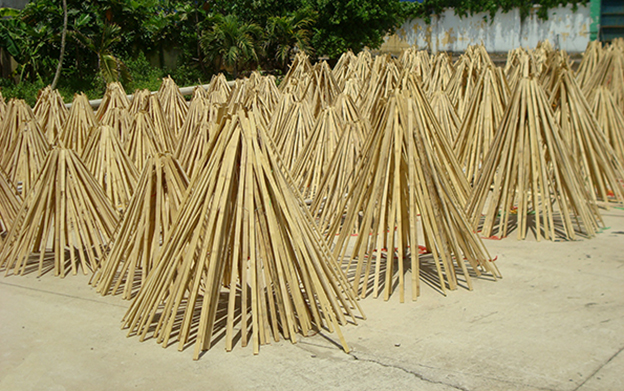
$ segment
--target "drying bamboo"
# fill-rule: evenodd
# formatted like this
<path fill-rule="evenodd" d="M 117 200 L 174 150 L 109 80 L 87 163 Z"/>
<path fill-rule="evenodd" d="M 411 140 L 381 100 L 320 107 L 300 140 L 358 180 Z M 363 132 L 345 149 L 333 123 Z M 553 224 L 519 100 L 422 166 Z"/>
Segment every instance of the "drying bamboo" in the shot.
<path fill-rule="evenodd" d="M 454 66 L 454 73 L 448 81 L 445 91 L 456 109 L 457 114 L 462 121 L 466 114 L 478 77 L 477 65 L 466 56 L 462 56 Z"/>
<path fill-rule="evenodd" d="M 0 167 L 0 237 L 4 238 L 9 230 L 12 226 L 21 205 L 21 199 L 16 188 L 10 181 L 2 169 Z"/>
<path fill-rule="evenodd" d="M 303 52 L 298 52 L 295 56 L 287 73 L 282 80 L 279 86 L 279 88 L 283 93 L 290 92 L 294 85 L 302 85 L 301 81 L 308 78 L 312 72 L 312 67 L 308 55 Z"/>
<path fill-rule="evenodd" d="M 352 76 L 353 72 L 353 65 L 357 60 L 357 58 L 350 49 L 341 55 L 337 62 L 332 70 L 332 74 L 337 85 L 339 90 L 343 90 L 345 86 L 346 81 Z"/>
<path fill-rule="evenodd" d="M 71 109 L 63 130 L 60 135 L 60 139 L 65 147 L 74 150 L 80 155 L 83 151 L 92 129 L 99 125 L 92 110 L 87 97 L 82 93 L 75 95 Z"/>
<path fill-rule="evenodd" d="M 320 182 L 328 168 L 327 164 L 333 155 L 342 131 L 342 123 L 337 111 L 334 107 L 328 106 L 320 114 L 314 129 L 308 138 L 292 169 L 292 175 L 303 197 L 307 199 L 314 198 Z"/>
<path fill-rule="evenodd" d="M 334 255 L 339 259 L 344 259 L 348 247 L 353 246 L 352 254 L 348 259 L 347 269 L 355 275 L 353 285 L 363 298 L 371 291 L 376 298 L 382 290 L 384 300 L 388 300 L 397 281 L 400 301 L 404 301 L 405 284 L 404 278 L 407 271 L 404 265 L 406 258 L 411 260 L 411 282 L 412 300 L 416 300 L 419 294 L 420 264 L 421 258 L 416 250 L 421 242 L 425 245 L 436 268 L 439 287 L 444 293 L 447 288 L 453 290 L 458 286 L 457 270 L 461 270 L 470 290 L 472 285 L 465 260 L 475 273 L 480 274 L 480 268 L 494 276 L 500 276 L 479 237 L 474 234 L 449 176 L 444 170 L 444 157 L 432 147 L 432 134 L 426 118 L 421 115 L 427 112 L 419 107 L 425 95 L 413 95 L 407 91 L 391 95 L 384 109 L 383 116 L 371 137 L 368 149 L 364 153 L 353 187 L 343 202 L 351 201 L 335 246 Z M 354 244 L 350 240 L 351 228 L 361 219 L 359 234 Z M 333 236 L 343 217 L 339 214 L 328 232 L 329 237 Z M 419 219 L 422 226 L 422 241 L 420 241 L 417 227 Z"/>
<path fill-rule="evenodd" d="M 588 42 L 586 50 L 582 55 L 583 57 L 576 74 L 576 78 L 579 85 L 583 89 L 593 75 L 603 55 L 602 42 L 598 40 Z"/>
<path fill-rule="evenodd" d="M 334 106 L 343 123 L 352 122 L 356 122 L 362 119 L 362 117 L 351 96 L 344 93 L 340 93 L 336 98 L 334 102 Z"/>
<path fill-rule="evenodd" d="M 101 187 L 115 209 L 122 216 L 130 200 L 139 177 L 139 173 L 124 149 L 114 129 L 106 125 L 102 125 L 93 130 L 82 155 L 82 159 L 87 167 Z"/>
<path fill-rule="evenodd" d="M 588 81 L 583 89 L 585 95 L 589 101 L 593 101 L 593 97 L 597 89 L 601 86 L 607 87 L 610 91 L 621 112 L 624 113 L 624 50 L 614 46 L 610 46 L 605 50 L 604 54 L 594 72 L 592 76 Z"/>
<path fill-rule="evenodd" d="M 283 118 L 278 117 L 274 114 L 271 126 L 271 133 L 280 154 L 284 160 L 288 170 L 292 170 L 295 164 L 297 159 L 302 151 L 306 141 L 314 128 L 315 122 L 314 118 L 306 101 L 295 101 L 289 107 Z"/>
<path fill-rule="evenodd" d="M 505 112 L 509 99 L 509 93 L 504 77 L 500 78 L 496 75 L 502 76 L 500 68 L 490 68 L 485 69 L 481 75 L 473 92 L 472 98 L 454 143 L 454 150 L 459 161 L 464 170 L 469 183 L 474 185 L 485 158 L 494 139 L 496 132 Z"/>
<path fill-rule="evenodd" d="M 432 109 L 444 135 L 451 144 L 452 144 L 456 137 L 460 126 L 461 126 L 461 121 L 458 116 L 452 103 L 444 91 L 437 91 L 433 93 L 430 101 Z"/>
<path fill-rule="evenodd" d="M 194 359 L 211 346 L 214 332 L 224 327 L 226 351 L 232 350 L 235 336 L 240 335 L 243 347 L 247 345 L 250 332 L 255 354 L 259 352 L 260 345 L 268 343 L 271 335 L 278 341 L 280 332 L 294 343 L 297 339 L 296 333 L 307 335 L 309 331 L 324 329 L 337 332 L 344 349 L 349 350 L 338 326 L 346 323 L 345 311 L 355 321 L 353 307 L 357 307 L 346 278 L 335 261 L 330 258 L 329 250 L 317 230 L 300 195 L 291 191 L 292 184 L 271 141 L 261 128 L 257 128 L 253 116 L 248 116 L 241 110 L 225 121 L 210 161 L 191 186 L 172 229 L 165 239 L 158 261 L 126 314 L 124 325 L 143 339 L 150 333 L 166 347 L 172 337 L 177 339 L 181 351 L 195 335 Z M 217 308 L 225 310 L 222 318 L 217 318 Z"/>
<path fill-rule="evenodd" d="M 618 108 L 613 96 L 607 87 L 599 87 L 594 94 L 593 107 L 593 111 L 600 127 L 619 160 L 620 164 L 624 164 L 624 114 Z"/>
<path fill-rule="evenodd" d="M 109 126 L 114 130 L 117 137 L 124 146 L 128 141 L 128 133 L 133 122 L 133 115 L 130 114 L 127 108 L 123 107 L 110 107 L 99 121 L 99 124 Z"/>
<path fill-rule="evenodd" d="M 126 93 L 121 83 L 117 82 L 111 82 L 113 83 L 108 83 L 106 91 L 98 108 L 95 115 L 97 119 L 101 122 L 103 117 L 107 111 L 115 107 L 120 108 L 128 109 L 130 106 L 130 102 L 127 97 Z"/>
<path fill-rule="evenodd" d="M 122 299 L 130 299 L 145 281 L 158 258 L 162 242 L 169 232 L 176 217 L 189 183 L 188 179 L 182 168 L 170 153 L 155 155 L 148 159 L 125 217 L 110 246 L 110 251 L 103 261 L 101 268 L 96 271 L 91 282 L 102 295 L 115 294 L 122 290 Z"/>
<path fill-rule="evenodd" d="M 86 275 L 88 271 L 96 269 L 117 224 L 117 217 L 108 200 L 92 176 L 73 150 L 57 146 L 51 150 L 46 159 L 42 172 L 32 190 L 26 196 L 0 254 L 0 267 L 5 268 L 7 273 L 22 274 L 37 270 L 39 275 L 54 269 L 54 275 L 63 277 L 71 270 L 72 274 L 76 274 L 79 266 Z"/>
<path fill-rule="evenodd" d="M 37 121 L 25 120 L 19 124 L 18 134 L 11 144 L 4 146 L 4 155 L 1 162 L 1 167 L 3 167 L 11 182 L 16 185 L 24 197 L 31 189 L 36 180 L 43 165 L 50 147 L 39 127 Z"/>
<path fill-rule="evenodd" d="M 132 101 L 128 109 L 129 113 L 133 115 L 137 114 L 138 112 L 146 110 L 147 105 L 147 101 L 151 94 L 151 92 L 147 89 L 136 89 L 132 97 Z"/>
<path fill-rule="evenodd" d="M 219 74 L 212 77 L 208 88 L 206 92 L 206 96 L 210 102 L 215 103 L 226 103 L 231 93 L 231 89 L 227 82 L 226 78 L 223 74 Z"/>
<path fill-rule="evenodd" d="M 188 107 L 184 98 L 181 93 L 179 88 L 171 77 L 164 78 L 157 94 L 156 94 L 160 103 L 164 117 L 167 122 L 169 131 L 174 135 L 174 140 L 176 141 L 185 118 L 188 111 Z M 175 148 L 169 150 L 174 152 Z"/>
<path fill-rule="evenodd" d="M 624 169 L 604 134 L 600 128 L 592 111 L 570 70 L 562 70 L 551 96 L 550 101 L 551 106 L 555 108 L 555 116 L 561 129 L 561 136 L 566 141 L 571 153 L 570 160 L 578 162 L 583 180 L 593 201 L 596 202 L 596 194 L 603 202 L 614 201 L 620 203 L 624 202 Z"/>
<path fill-rule="evenodd" d="M 39 92 L 37 101 L 33 109 L 33 112 L 38 121 L 42 131 L 46 137 L 49 144 L 54 144 L 62 130 L 69 114 L 62 98 L 58 90 L 52 90 L 49 85 Z"/>
<path fill-rule="evenodd" d="M 2 123 L 6 114 L 7 107 L 4 96 L 3 96 L 1 92 L 0 93 L 0 124 Z"/>
<path fill-rule="evenodd" d="M 590 237 L 594 236 L 598 228 L 599 212 L 587 191 L 583 186 L 574 162 L 570 161 L 570 153 L 566 144 L 562 139 L 552 110 L 539 83 L 534 78 L 523 78 L 518 84 L 485 161 L 467 208 L 475 229 L 479 226 L 483 214 L 482 233 L 487 237 L 494 235 L 505 237 L 512 223 L 517 225 L 519 241 L 524 239 L 530 226 L 538 241 L 544 238 L 554 240 L 559 236 L 574 240 L 577 230 Z"/>
<path fill-rule="evenodd" d="M 311 79 L 307 86 L 306 94 L 306 99 L 310 105 L 311 111 L 315 118 L 318 117 L 319 113 L 326 107 L 332 105 L 334 100 L 339 93 L 339 88 L 326 61 L 322 61 L 314 65 L 311 74 Z"/>
<path fill-rule="evenodd" d="M 30 107 L 24 100 L 12 98 L 9 102 L 7 106 L 5 117 L 0 127 L 0 145 L 4 147 L 0 149 L 0 161 L 2 161 L 6 153 L 6 146 L 10 146 L 19 135 L 20 131 L 23 127 L 23 122 L 28 121 L 38 123 Z"/>
<path fill-rule="evenodd" d="M 316 220 L 321 232 L 326 233 L 337 216 L 342 216 L 350 204 L 343 204 L 343 200 L 351 191 L 357 167 L 360 161 L 367 137 L 371 133 L 369 124 L 362 120 L 351 122 L 346 122 L 342 131 L 333 155 L 318 186 L 318 190 L 309 209 Z"/>
<path fill-rule="evenodd" d="M 174 131 L 167 119 L 167 115 L 164 111 L 160 103 L 160 99 L 156 95 L 152 95 L 147 99 L 146 110 L 150 117 L 153 124 L 154 133 L 159 140 L 165 151 L 172 152 L 176 150 L 178 143 L 178 136 L 177 132 L 181 129 Z"/>
<path fill-rule="evenodd" d="M 154 126 L 148 114 L 144 111 L 140 111 L 135 116 L 134 122 L 130 130 L 128 137 L 128 141 L 125 150 L 139 172 L 143 171 L 144 166 L 150 158 L 159 154 L 166 150 L 155 133 Z"/>
<path fill-rule="evenodd" d="M 423 82 L 423 89 L 429 93 L 432 93 L 436 91 L 445 91 L 451 78 L 454 73 L 454 69 L 452 63 L 452 59 L 449 53 L 439 52 L 432 60 L 430 68 L 431 72 L 427 78 Z"/>

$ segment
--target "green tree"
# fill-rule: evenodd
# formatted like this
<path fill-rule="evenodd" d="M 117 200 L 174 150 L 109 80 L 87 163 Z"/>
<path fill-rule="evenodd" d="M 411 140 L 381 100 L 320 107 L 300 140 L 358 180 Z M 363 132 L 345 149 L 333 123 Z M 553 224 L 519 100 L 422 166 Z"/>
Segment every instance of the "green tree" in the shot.
<path fill-rule="evenodd" d="M 220 14 L 215 14 L 212 19 L 212 27 L 203 33 L 200 39 L 201 46 L 208 59 L 220 67 L 223 66 L 232 69 L 233 78 L 237 77 L 239 69 L 246 64 L 258 61 L 258 48 L 259 40 L 262 35 L 262 30 L 257 24 L 241 21 L 236 15 L 232 14 L 224 16 Z"/>
<path fill-rule="evenodd" d="M 315 13 L 307 9 L 300 9 L 286 16 L 278 16 L 270 17 L 267 22 L 266 32 L 265 49 L 268 56 L 272 56 L 284 69 L 294 51 L 299 50 L 309 54 L 313 51 L 310 45 L 310 40 L 312 33 L 311 28 L 315 21 Z"/>
<path fill-rule="evenodd" d="M 335 59 L 349 49 L 357 52 L 366 47 L 373 49 L 381 45 L 386 34 L 394 32 L 403 22 L 400 0 L 307 0 L 313 2 L 313 7 L 318 11 L 318 17 L 312 42 L 317 54 L 323 54 Z"/>

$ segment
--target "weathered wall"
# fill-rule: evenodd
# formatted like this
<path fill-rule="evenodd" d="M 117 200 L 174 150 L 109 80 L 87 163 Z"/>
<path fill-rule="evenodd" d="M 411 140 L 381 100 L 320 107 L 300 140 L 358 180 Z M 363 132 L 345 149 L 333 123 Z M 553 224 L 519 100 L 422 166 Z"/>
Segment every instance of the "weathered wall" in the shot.
<path fill-rule="evenodd" d="M 539 19 L 534 11 L 522 22 L 518 9 L 506 13 L 498 12 L 491 22 L 488 14 L 482 13 L 462 18 L 454 14 L 453 9 L 448 9 L 438 16 L 433 16 L 430 25 L 421 20 L 415 20 L 405 23 L 394 36 L 387 37 L 380 51 L 397 52 L 414 44 L 421 48 L 435 51 L 464 51 L 469 45 L 483 43 L 489 52 L 505 52 L 521 46 L 534 48 L 539 41 L 547 39 L 556 47 L 572 52 L 580 52 L 584 51 L 590 39 L 589 31 L 591 20 L 589 7 L 579 6 L 575 13 L 570 6 L 548 10 L 549 18 L 544 21 Z"/>

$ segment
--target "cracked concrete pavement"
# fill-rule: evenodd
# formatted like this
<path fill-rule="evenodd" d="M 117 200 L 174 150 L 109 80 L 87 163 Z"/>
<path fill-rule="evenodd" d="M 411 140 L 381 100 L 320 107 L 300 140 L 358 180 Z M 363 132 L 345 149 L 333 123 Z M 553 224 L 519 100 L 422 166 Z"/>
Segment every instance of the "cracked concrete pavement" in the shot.
<path fill-rule="evenodd" d="M 327 390 L 332 389 L 392 390 L 399 389 L 452 391 L 461 390 L 624 390 L 624 256 L 624 210 L 603 211 L 606 229 L 594 239 L 570 242 L 516 241 L 514 234 L 500 241 L 486 241 L 490 253 L 495 256 L 504 278 L 496 283 L 485 279 L 475 280 L 473 292 L 461 288 L 444 296 L 423 284 L 419 301 L 400 304 L 396 293 L 386 302 L 370 297 L 360 301 L 368 320 L 342 328 L 353 351 L 347 355 L 337 347 L 335 334 L 320 333 L 312 337 L 300 338 L 296 345 L 284 340 L 262 347 L 259 356 L 253 356 L 251 347 L 236 346 L 231 353 L 224 352 L 224 341 L 220 340 L 196 362 L 192 360 L 192 347 L 178 353 L 175 345 L 164 349 L 152 339 L 141 343 L 134 337 L 128 338 L 119 325 L 128 305 L 118 297 L 99 297 L 88 284 L 88 277 L 80 275 L 62 279 L 49 275 L 0 278 L 0 390 L 115 390 L 277 389 Z"/>

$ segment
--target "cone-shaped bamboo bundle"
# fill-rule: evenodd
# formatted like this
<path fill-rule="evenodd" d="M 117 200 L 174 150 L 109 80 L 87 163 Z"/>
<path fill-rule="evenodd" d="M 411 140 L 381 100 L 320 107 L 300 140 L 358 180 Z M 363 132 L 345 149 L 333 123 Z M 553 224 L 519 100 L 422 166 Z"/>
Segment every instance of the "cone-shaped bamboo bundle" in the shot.
<path fill-rule="evenodd" d="M 558 51 L 553 51 L 545 64 L 539 78 L 540 83 L 549 98 L 558 82 L 561 72 L 566 71 L 570 71 L 572 62 L 568 54 L 562 50 L 556 50 Z"/>
<path fill-rule="evenodd" d="M 330 160 L 311 205 L 310 210 L 316 220 L 321 232 L 326 232 L 337 216 L 342 216 L 349 205 L 342 202 L 351 190 L 362 152 L 365 148 L 365 142 L 370 132 L 367 122 L 359 120 L 354 122 L 346 122 L 342 131 L 333 155 Z"/>
<path fill-rule="evenodd" d="M 390 97 L 381 120 L 375 130 L 358 171 L 358 176 L 349 195 L 351 202 L 334 251 L 338 259 L 343 259 L 350 244 L 351 230 L 359 218 L 360 210 L 363 214 L 359 232 L 347 268 L 355 267 L 354 287 L 364 297 L 372 286 L 373 297 L 377 297 L 381 288 L 387 301 L 398 276 L 399 301 L 404 302 L 404 260 L 411 257 L 412 289 L 412 300 L 416 299 L 419 293 L 419 257 L 417 252 L 419 240 L 417 227 L 419 213 L 422 229 L 423 243 L 432 254 L 441 290 L 456 289 L 457 285 L 456 267 L 461 269 L 470 290 L 473 286 L 463 257 L 478 274 L 480 267 L 498 277 L 498 273 L 479 237 L 473 231 L 446 173 L 442 171 L 444 157 L 435 152 L 431 146 L 429 126 L 420 114 L 419 102 L 410 97 L 407 91 Z M 330 236 L 343 216 L 339 215 L 329 232 Z"/>
<path fill-rule="evenodd" d="M 581 88 L 584 88 L 593 75 L 603 55 L 602 41 L 597 40 L 588 42 L 585 52 L 581 54 L 583 57 L 576 74 L 576 78 L 578 83 Z"/>
<path fill-rule="evenodd" d="M 327 164 L 333 156 L 336 147 L 342 130 L 342 122 L 335 108 L 330 106 L 324 109 L 320 114 L 315 127 L 307 141 L 294 166 L 293 165 L 292 175 L 300 191 L 304 198 L 313 198 L 318 188 L 320 182 L 328 168 Z"/>
<path fill-rule="evenodd" d="M 139 177 L 139 173 L 128 155 L 125 151 L 114 130 L 110 126 L 102 125 L 93 130 L 82 155 L 82 158 L 86 166 L 100 185 L 109 199 L 114 208 L 122 214 L 129 203 Z"/>
<path fill-rule="evenodd" d="M 49 85 L 39 92 L 37 101 L 33 109 L 33 112 L 38 121 L 40 126 L 46 137 L 49 144 L 53 144 L 61 132 L 69 113 L 58 90 L 52 90 Z"/>
<path fill-rule="evenodd" d="M 102 295 L 119 293 L 119 289 L 123 289 L 123 299 L 130 299 L 133 292 L 143 284 L 158 258 L 162 242 L 170 230 L 178 212 L 189 183 L 188 179 L 182 168 L 170 153 L 155 155 L 147 161 L 126 215 L 110 246 L 110 251 L 103 261 L 102 266 L 94 275 L 92 283 Z M 136 280 L 140 273 L 140 281 Z"/>
<path fill-rule="evenodd" d="M 382 99 L 386 99 L 394 90 L 399 84 L 401 80 L 401 73 L 394 62 L 387 60 L 377 60 L 377 56 L 376 61 L 380 70 L 378 72 L 375 67 L 371 71 L 371 75 L 366 90 L 360 92 L 361 101 L 360 108 L 360 113 L 366 116 L 372 122 L 370 113 L 374 111 L 373 109 Z"/>
<path fill-rule="evenodd" d="M 281 156 L 288 169 L 292 170 L 299 156 L 302 151 L 306 141 L 314 129 L 315 121 L 308 104 L 306 101 L 296 101 L 291 104 L 284 118 L 273 118 L 271 133 Z"/>
<path fill-rule="evenodd" d="M 494 139 L 496 132 L 505 112 L 509 98 L 508 90 L 504 79 L 497 78 L 497 74 L 502 76 L 500 68 L 486 68 L 481 75 L 473 92 L 472 98 L 454 144 L 454 150 L 460 164 L 464 169 L 469 183 L 474 184 L 484 160 Z"/>
<path fill-rule="evenodd" d="M 224 75 L 220 73 L 219 75 L 213 76 L 210 82 L 206 95 L 210 102 L 215 103 L 223 103 L 227 102 L 229 97 L 231 93 L 231 88 L 230 88 Z"/>
<path fill-rule="evenodd" d="M 166 115 L 161 106 L 159 98 L 155 95 L 153 95 L 148 98 L 147 103 L 146 110 L 152 121 L 155 134 L 166 151 L 172 152 L 176 150 L 178 143 L 178 137 L 176 131 L 175 132 L 166 119 Z"/>
<path fill-rule="evenodd" d="M 71 109 L 63 130 L 60 136 L 60 139 L 65 147 L 74 150 L 80 155 L 84 149 L 92 129 L 98 125 L 93 111 L 85 94 L 81 93 L 75 95 Z"/>
<path fill-rule="evenodd" d="M 446 90 L 448 84 L 454 72 L 451 56 L 448 53 L 440 52 L 432 59 L 431 72 L 430 76 L 423 81 L 423 89 L 431 93 L 442 90 Z"/>
<path fill-rule="evenodd" d="M 539 74 L 535 60 L 524 48 L 518 48 L 508 52 L 508 56 L 506 66 L 504 72 L 508 82 L 511 91 L 515 91 L 517 85 L 523 78 L 532 77 L 539 77 Z"/>
<path fill-rule="evenodd" d="M 12 226 L 21 205 L 21 199 L 18 194 L 16 187 L 12 184 L 2 169 L 0 169 L 0 237 L 4 238 L 4 237 Z"/>
<path fill-rule="evenodd" d="M 102 122 L 102 119 L 106 112 L 115 107 L 128 109 L 130 106 L 130 102 L 127 97 L 126 93 L 121 83 L 117 82 L 108 83 L 106 91 L 98 108 L 95 115 L 98 121 Z"/>
<path fill-rule="evenodd" d="M 20 129 L 18 129 L 18 134 L 10 145 L 4 147 L 4 154 L 1 164 L 9 178 L 11 182 L 17 186 L 24 197 L 31 189 L 36 180 L 43 165 L 50 147 L 39 127 L 36 121 L 31 121 L 27 120 L 20 123 Z"/>
<path fill-rule="evenodd" d="M 415 45 L 402 52 L 399 60 L 403 66 L 403 70 L 415 76 L 421 84 L 431 75 L 431 59 L 428 53 L 423 50 L 419 50 Z"/>
<path fill-rule="evenodd" d="M 0 267 L 7 268 L 7 275 L 12 269 L 14 274 L 23 274 L 31 270 L 34 265 L 30 261 L 38 258 L 38 271 L 40 275 L 52 268 L 55 274 L 64 277 L 69 270 L 75 275 L 79 265 L 85 274 L 90 269 L 95 271 L 118 222 L 115 213 L 108 200 L 95 180 L 73 150 L 56 146 L 48 155 L 41 173 L 33 189 L 25 198 L 0 254 Z"/>
<path fill-rule="evenodd" d="M 24 100 L 12 98 L 7 106 L 5 117 L 0 127 L 0 145 L 4 146 L 0 150 L 0 160 L 2 160 L 6 153 L 6 147 L 12 144 L 19 135 L 25 121 L 30 121 L 39 124 L 30 107 Z"/>
<path fill-rule="evenodd" d="M 282 80 L 279 87 L 282 92 L 287 92 L 288 89 L 292 87 L 292 83 L 297 84 L 301 81 L 307 77 L 309 77 L 312 72 L 312 66 L 309 59 L 308 55 L 303 52 L 298 52 L 292 62 L 290 68 L 287 73 Z"/>
<path fill-rule="evenodd" d="M 128 140 L 128 133 L 133 122 L 133 115 L 130 114 L 127 108 L 121 107 L 111 107 L 104 115 L 99 122 L 102 125 L 110 126 L 114 130 L 117 137 L 124 146 Z"/>
<path fill-rule="evenodd" d="M 308 85 L 306 93 L 306 98 L 310 105 L 312 113 L 316 118 L 325 107 L 332 105 L 335 98 L 340 93 L 338 86 L 326 61 L 322 61 L 313 66 L 311 82 Z"/>
<path fill-rule="evenodd" d="M 339 90 L 343 90 L 346 82 L 352 75 L 352 68 L 351 64 L 355 63 L 357 60 L 357 58 L 350 49 L 341 55 L 334 67 L 332 71 L 333 76 L 338 86 Z"/>
<path fill-rule="evenodd" d="M 606 51 L 591 78 L 582 90 L 589 100 L 593 100 L 593 96 L 598 87 L 605 86 L 610 90 L 621 112 L 624 113 L 624 49 L 620 49 L 616 47 L 611 46 Z"/>
<path fill-rule="evenodd" d="M 0 93 L 0 125 L 3 121 L 6 113 L 7 107 L 4 96 L 3 96 L 1 92 Z"/>
<path fill-rule="evenodd" d="M 171 337 L 177 336 L 180 350 L 188 343 L 192 329 L 196 330 L 195 357 L 210 347 L 215 325 L 224 320 L 226 350 L 231 351 L 235 335 L 240 334 L 242 345 L 246 347 L 250 331 L 255 352 L 273 336 L 278 341 L 280 329 L 284 337 L 295 342 L 297 332 L 306 335 L 311 330 L 324 328 L 337 332 L 344 348 L 349 350 L 338 326 L 346 323 L 344 312 L 349 313 L 355 322 L 352 306 L 357 306 L 345 276 L 329 254 L 329 249 L 318 232 L 300 196 L 291 191 L 291 183 L 270 140 L 261 128 L 257 128 L 253 116 L 248 116 L 241 110 L 225 122 L 210 162 L 192 185 L 170 233 L 166 238 L 156 265 L 133 302 L 125 318 L 125 326 L 143 338 L 151 331 L 159 343 L 167 346 Z M 224 308 L 226 313 L 221 320 L 216 317 L 218 308 Z M 235 320 L 240 315 L 240 330 L 235 330 Z"/>
<path fill-rule="evenodd" d="M 225 108 L 220 105 L 214 104 L 209 107 L 204 106 L 202 116 L 193 124 L 189 124 L 188 130 L 184 134 L 188 135 L 182 139 L 176 152 L 176 157 L 187 174 L 191 179 L 200 172 L 210 152 L 222 118 L 225 113 Z"/>
<path fill-rule="evenodd" d="M 342 93 L 335 98 L 334 105 L 343 123 L 351 122 L 355 122 L 361 120 L 362 118 L 359 111 L 350 95 Z"/>
<path fill-rule="evenodd" d="M 619 110 L 615 101 L 611 93 L 607 87 L 599 87 L 596 91 L 593 102 L 593 111 L 600 127 L 605 135 L 609 143 L 613 149 L 621 164 L 624 164 L 624 114 Z"/>
<path fill-rule="evenodd" d="M 568 147 L 562 139 L 552 110 L 539 83 L 534 78 L 523 78 L 518 84 L 485 161 L 467 208 L 468 213 L 472 218 L 475 229 L 479 224 L 483 210 L 485 214 L 482 231 L 488 238 L 496 227 L 496 236 L 506 237 L 513 215 L 517 215 L 518 239 L 524 239 L 529 225 L 533 229 L 538 241 L 543 237 L 554 241 L 558 235 L 570 239 L 575 239 L 576 235 L 573 221 L 577 222 L 577 229 L 589 236 L 594 236 L 598 227 L 596 217 L 600 218 L 598 210 L 582 183 L 575 164 L 571 161 Z"/>
<path fill-rule="evenodd" d="M 183 124 L 188 111 L 188 107 L 184 98 L 181 93 L 179 88 L 171 77 L 164 78 L 157 94 L 158 99 L 162 108 L 163 113 L 171 131 L 175 137 L 175 141 Z M 173 151 L 176 149 L 172 149 L 169 151 Z"/>
<path fill-rule="evenodd" d="M 592 198 L 595 203 L 597 194 L 603 202 L 613 201 L 624 202 L 624 169 L 604 134 L 600 128 L 592 111 L 577 83 L 571 71 L 563 70 L 553 91 L 550 100 L 551 106 L 556 108 L 555 115 L 561 129 L 561 135 L 570 148 L 571 160 L 579 164 L 582 176 Z M 612 200 L 609 196 L 610 193 L 614 196 Z"/>
<path fill-rule="evenodd" d="M 457 114 L 462 121 L 467 111 L 468 106 L 472 97 L 473 91 L 479 76 L 475 64 L 466 56 L 462 56 L 454 66 L 455 70 L 452 77 L 449 80 L 445 91 L 456 109 Z"/>
<path fill-rule="evenodd" d="M 155 134 L 154 126 L 148 113 L 144 111 L 140 111 L 135 117 L 133 125 L 130 129 L 128 142 L 125 150 L 139 172 L 142 172 L 145 165 L 149 158 L 156 156 L 160 153 L 164 152 L 165 148 Z"/>
<path fill-rule="evenodd" d="M 148 98 L 151 96 L 151 92 L 147 89 L 137 89 L 132 97 L 132 101 L 130 106 L 129 106 L 128 110 L 130 114 L 134 115 L 143 110 L 146 110 L 147 102 Z"/>
<path fill-rule="evenodd" d="M 431 98 L 431 107 L 439 123 L 444 135 L 451 145 L 456 138 L 458 130 L 461 125 L 461 121 L 458 116 L 452 103 L 444 91 L 435 91 Z"/>

